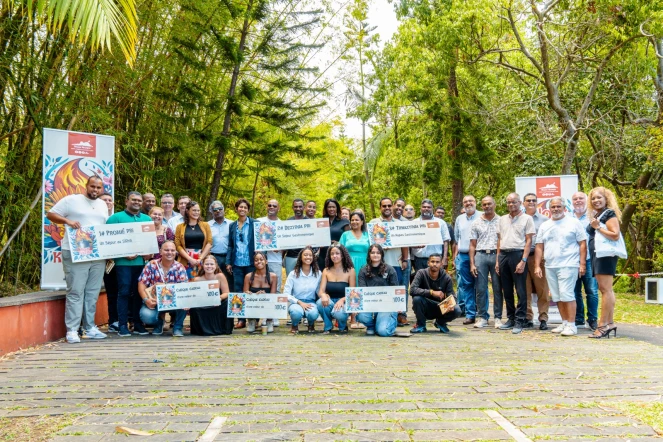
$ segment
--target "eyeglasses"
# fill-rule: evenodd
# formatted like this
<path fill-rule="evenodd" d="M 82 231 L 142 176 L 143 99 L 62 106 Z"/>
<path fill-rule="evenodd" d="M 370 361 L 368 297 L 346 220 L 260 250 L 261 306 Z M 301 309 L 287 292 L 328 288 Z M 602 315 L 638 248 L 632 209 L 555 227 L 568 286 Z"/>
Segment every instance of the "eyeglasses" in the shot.
<path fill-rule="evenodd" d="M 409 211 L 414 211 L 414 209 L 412 208 L 407 208 L 404 210 Z"/>
<path fill-rule="evenodd" d="M 266 206 L 269 208 L 277 208 L 278 206 L 279 205 L 269 204 Z"/>
<path fill-rule="evenodd" d="M 385 208 L 390 208 L 393 206 L 391 205 L 383 205 L 380 207 Z"/>
<path fill-rule="evenodd" d="M 217 212 L 225 210 L 224 207 L 216 207 L 218 208 L 213 208 L 212 210 L 213 212 Z"/>
<path fill-rule="evenodd" d="M 175 203 L 173 202 L 161 202 L 162 205 L 172 205 Z"/>
<path fill-rule="evenodd" d="M 535 202 L 536 204 L 537 200 L 538 199 L 526 199 L 525 202 Z"/>

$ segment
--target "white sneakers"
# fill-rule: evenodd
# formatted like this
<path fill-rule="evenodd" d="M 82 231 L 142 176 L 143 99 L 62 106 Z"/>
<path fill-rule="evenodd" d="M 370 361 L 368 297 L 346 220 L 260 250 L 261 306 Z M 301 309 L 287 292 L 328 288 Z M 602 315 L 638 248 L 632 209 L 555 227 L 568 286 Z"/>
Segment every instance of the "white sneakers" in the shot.
<path fill-rule="evenodd" d="M 488 322 L 486 319 L 480 318 L 480 319 L 476 321 L 473 327 L 476 328 L 484 328 L 488 326 Z"/>
<path fill-rule="evenodd" d="M 107 335 L 100 331 L 99 331 L 97 327 L 95 326 L 88 330 L 85 330 L 83 337 L 89 339 L 103 339 L 107 338 Z"/>
<path fill-rule="evenodd" d="M 273 319 L 273 327 L 278 327 L 280 326 L 280 322 L 279 319 Z"/>
<path fill-rule="evenodd" d="M 66 341 L 71 344 L 76 343 L 80 343 L 80 337 L 78 336 L 78 332 L 74 330 L 71 330 L 66 332 Z"/>
<path fill-rule="evenodd" d="M 267 320 L 267 332 L 269 333 L 273 333 L 274 331 L 274 321 L 272 320 Z"/>
<path fill-rule="evenodd" d="M 499 329 L 503 324 L 501 320 L 502 319 L 496 318 L 494 322 L 494 327 L 495 329 Z"/>
<path fill-rule="evenodd" d="M 254 333 L 256 329 L 256 320 L 254 319 L 249 319 L 247 322 L 247 332 L 250 333 Z"/>
<path fill-rule="evenodd" d="M 560 334 L 562 336 L 572 336 L 577 335 L 577 328 L 576 326 L 569 323 Z"/>

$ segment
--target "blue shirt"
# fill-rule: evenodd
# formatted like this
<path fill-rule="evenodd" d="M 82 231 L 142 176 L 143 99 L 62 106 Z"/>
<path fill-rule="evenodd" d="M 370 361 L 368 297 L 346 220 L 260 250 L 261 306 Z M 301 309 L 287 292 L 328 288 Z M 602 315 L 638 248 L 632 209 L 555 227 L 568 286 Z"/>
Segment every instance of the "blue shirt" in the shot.
<path fill-rule="evenodd" d="M 211 253 L 216 254 L 227 254 L 228 250 L 229 236 L 229 227 L 230 223 L 225 217 L 223 222 L 219 224 L 214 220 L 209 221 L 209 225 L 212 231 L 213 247 L 212 245 Z"/>
<path fill-rule="evenodd" d="M 468 253 L 470 245 L 470 232 L 473 222 L 481 216 L 483 212 L 477 210 L 470 218 L 465 214 L 459 215 L 456 219 L 454 230 L 455 238 L 458 248 L 458 253 Z"/>
<path fill-rule="evenodd" d="M 427 258 L 433 254 L 440 254 L 444 259 L 443 248 L 443 244 L 429 244 L 422 248 L 412 248 L 412 253 L 415 257 L 422 258 Z M 413 221 L 436 221 L 440 223 L 441 236 L 444 243 L 450 241 L 450 234 L 446 222 L 433 216 L 431 219 L 427 220 L 422 219 L 422 217 L 418 217 Z"/>
<path fill-rule="evenodd" d="M 249 254 L 249 244 L 250 238 L 248 237 L 249 231 L 249 223 L 247 218 L 242 227 L 241 230 L 242 237 L 244 241 L 240 241 L 240 233 L 239 224 L 236 220 L 237 226 L 235 237 L 235 260 L 234 265 L 239 267 L 243 267 L 253 265 L 250 261 Z"/>

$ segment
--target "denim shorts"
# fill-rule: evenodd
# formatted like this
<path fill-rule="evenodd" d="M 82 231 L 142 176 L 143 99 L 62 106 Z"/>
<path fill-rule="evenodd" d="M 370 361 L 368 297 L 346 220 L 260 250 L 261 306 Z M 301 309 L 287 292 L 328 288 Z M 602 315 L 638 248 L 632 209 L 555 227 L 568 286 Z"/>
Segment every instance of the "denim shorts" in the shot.
<path fill-rule="evenodd" d="M 551 296 L 552 302 L 571 302 L 575 301 L 575 286 L 579 276 L 579 267 L 572 267 L 550 268 L 546 267 L 546 278 Z"/>

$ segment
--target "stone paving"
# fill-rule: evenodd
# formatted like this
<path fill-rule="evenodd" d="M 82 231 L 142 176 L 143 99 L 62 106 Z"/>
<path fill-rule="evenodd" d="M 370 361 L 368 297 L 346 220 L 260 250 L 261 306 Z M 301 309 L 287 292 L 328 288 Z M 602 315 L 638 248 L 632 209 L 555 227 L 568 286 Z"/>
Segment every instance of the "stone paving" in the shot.
<path fill-rule="evenodd" d="M 372 441 L 469 440 L 626 440 L 637 441 L 660 440 L 653 429 L 611 408 L 610 403 L 625 401 L 660 401 L 663 390 L 663 348 L 629 339 L 589 340 L 586 332 L 576 338 L 565 338 L 536 330 L 517 335 L 492 329 L 475 329 L 454 325 L 449 335 L 432 332 L 407 338 L 372 338 L 357 329 L 346 335 L 288 335 L 286 326 L 267 336 L 247 334 L 244 330 L 227 337 L 118 337 L 72 345 L 60 343 L 31 352 L 20 353 L 0 363 L 0 417 L 72 414 L 77 419 L 53 437 L 52 441 L 193 441 L 202 436 L 215 416 L 227 416 L 215 441 L 301 441 L 362 440 Z M 149 437 L 129 436 L 115 432 L 118 425 L 151 432 Z"/>

